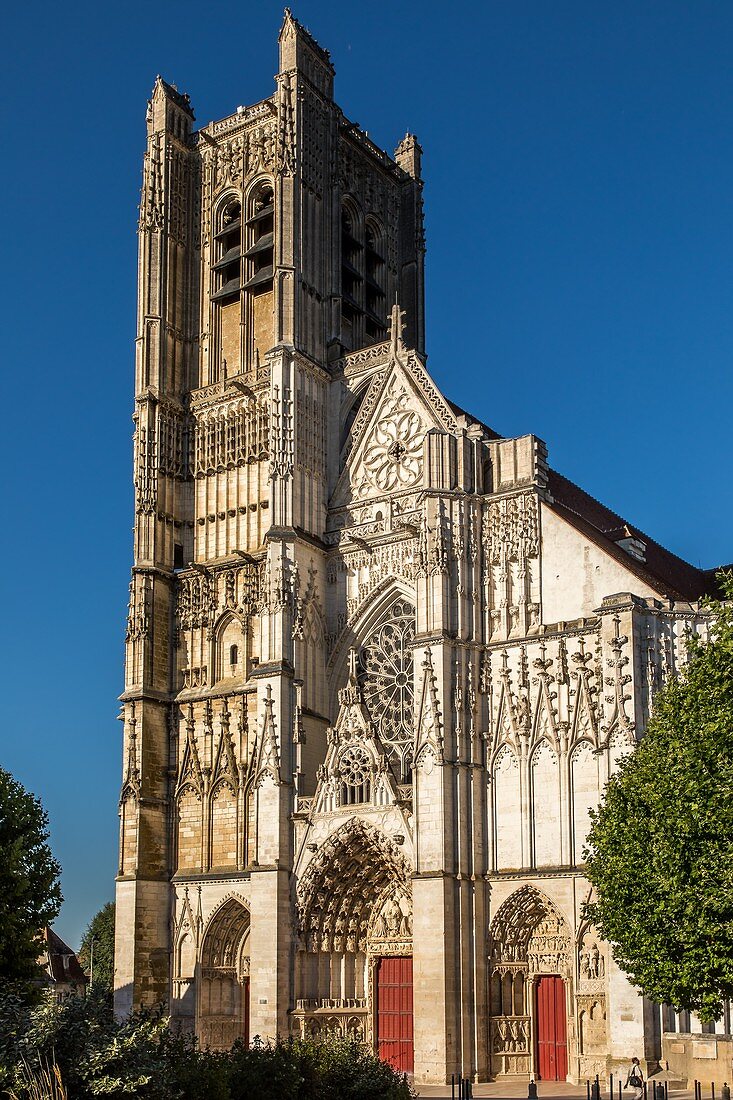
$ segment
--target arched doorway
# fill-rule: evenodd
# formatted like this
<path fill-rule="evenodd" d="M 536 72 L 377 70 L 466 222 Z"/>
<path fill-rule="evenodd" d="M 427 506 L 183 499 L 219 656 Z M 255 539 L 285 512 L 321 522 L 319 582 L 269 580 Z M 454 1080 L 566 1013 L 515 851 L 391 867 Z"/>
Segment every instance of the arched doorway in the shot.
<path fill-rule="evenodd" d="M 201 954 L 197 1032 L 201 1045 L 213 1049 L 228 1050 L 237 1039 L 249 1040 L 249 941 L 250 919 L 248 911 L 242 902 L 235 898 L 228 898 L 213 915 L 205 931 Z"/>
<path fill-rule="evenodd" d="M 298 887 L 297 899 L 300 937 L 296 974 L 296 1018 L 302 1035 L 312 1035 L 328 1031 L 356 1035 L 368 1042 L 381 1056 L 403 1072 L 413 1071 L 412 1010 L 412 913 L 410 867 L 397 846 L 385 834 L 361 819 L 353 818 L 327 840 L 307 868 Z"/>
<path fill-rule="evenodd" d="M 532 1074 L 544 1080 L 565 1080 L 568 1073 L 568 1006 L 573 954 L 571 936 L 565 920 L 549 899 L 534 887 L 526 885 L 509 897 L 499 909 L 490 929 L 490 1048 L 492 1075 Z"/>

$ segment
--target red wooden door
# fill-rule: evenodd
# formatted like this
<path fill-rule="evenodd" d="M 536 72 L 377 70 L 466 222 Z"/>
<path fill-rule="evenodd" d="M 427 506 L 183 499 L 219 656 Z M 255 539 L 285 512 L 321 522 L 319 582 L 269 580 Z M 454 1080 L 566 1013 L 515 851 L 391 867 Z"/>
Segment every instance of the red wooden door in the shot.
<path fill-rule="evenodd" d="M 412 956 L 399 957 L 383 957 L 378 960 L 376 980 L 377 1049 L 380 1058 L 401 1072 L 413 1073 L 414 1068 L 413 1023 L 413 981 Z"/>
<path fill-rule="evenodd" d="M 535 1004 L 535 1018 L 536 1052 L 538 1075 L 540 1079 L 565 1081 L 568 1073 L 567 1052 L 566 1009 L 565 984 L 561 977 L 554 976 L 540 977 L 536 987 Z"/>

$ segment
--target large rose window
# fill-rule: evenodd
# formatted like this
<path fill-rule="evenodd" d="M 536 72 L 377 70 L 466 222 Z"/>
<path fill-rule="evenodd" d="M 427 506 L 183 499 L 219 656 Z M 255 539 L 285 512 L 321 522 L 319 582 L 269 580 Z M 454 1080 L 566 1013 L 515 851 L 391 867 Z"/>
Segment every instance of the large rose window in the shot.
<path fill-rule="evenodd" d="M 377 727 L 380 738 L 402 782 L 409 782 L 412 759 L 414 702 L 413 657 L 410 645 L 414 637 L 415 610 L 406 600 L 398 599 L 391 606 L 384 621 L 375 629 L 362 645 L 359 656 L 359 678 L 370 715 Z"/>

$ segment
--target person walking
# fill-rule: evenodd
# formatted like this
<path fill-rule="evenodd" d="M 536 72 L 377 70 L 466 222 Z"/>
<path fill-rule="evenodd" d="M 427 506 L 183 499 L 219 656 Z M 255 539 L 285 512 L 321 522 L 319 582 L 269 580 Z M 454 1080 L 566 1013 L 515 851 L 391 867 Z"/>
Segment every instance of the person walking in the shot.
<path fill-rule="evenodd" d="M 625 1087 L 630 1087 L 633 1091 L 633 1100 L 642 1100 L 644 1081 L 643 1072 L 638 1057 L 633 1057 L 626 1081 Z"/>

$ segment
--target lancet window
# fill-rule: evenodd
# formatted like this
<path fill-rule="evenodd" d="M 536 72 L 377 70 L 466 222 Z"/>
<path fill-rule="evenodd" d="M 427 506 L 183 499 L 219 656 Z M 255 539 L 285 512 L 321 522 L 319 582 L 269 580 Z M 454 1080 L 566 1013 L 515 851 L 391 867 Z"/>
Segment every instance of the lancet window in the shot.
<path fill-rule="evenodd" d="M 386 339 L 386 293 L 385 289 L 386 267 L 384 252 L 384 236 L 380 226 L 371 217 L 365 224 L 365 335 L 367 344 L 378 343 Z"/>
<path fill-rule="evenodd" d="M 250 360 L 255 362 L 271 347 L 273 335 L 273 304 L 275 205 L 273 188 L 270 183 L 264 182 L 254 192 L 249 203 L 245 237 L 246 243 L 245 261 L 246 269 L 246 314 L 250 337 L 248 349 Z"/>
<path fill-rule="evenodd" d="M 217 230 L 214 237 L 215 261 L 212 266 L 212 302 L 214 306 L 214 328 L 218 353 L 213 368 L 214 374 L 220 378 L 240 372 L 240 338 L 242 265 L 241 252 L 242 211 L 240 200 L 232 199 L 220 212 Z"/>

